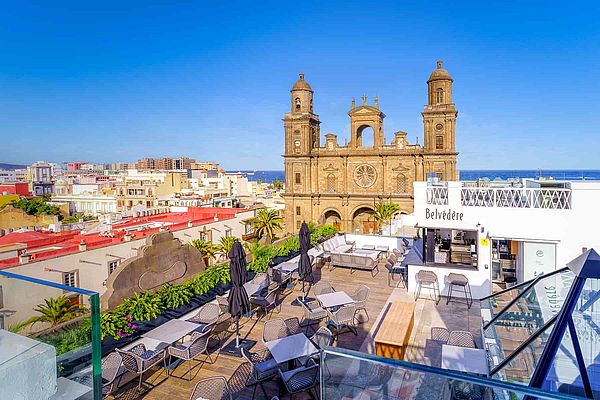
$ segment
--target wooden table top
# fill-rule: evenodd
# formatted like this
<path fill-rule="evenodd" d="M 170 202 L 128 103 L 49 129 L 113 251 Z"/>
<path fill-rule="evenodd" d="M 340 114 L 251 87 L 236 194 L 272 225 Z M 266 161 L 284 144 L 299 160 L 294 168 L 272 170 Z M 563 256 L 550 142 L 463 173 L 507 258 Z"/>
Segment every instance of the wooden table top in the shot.
<path fill-rule="evenodd" d="M 386 314 L 383 317 L 374 340 L 378 343 L 382 343 L 401 346 L 405 343 L 407 334 L 411 328 L 415 305 L 414 303 L 398 301 L 389 303 Z"/>

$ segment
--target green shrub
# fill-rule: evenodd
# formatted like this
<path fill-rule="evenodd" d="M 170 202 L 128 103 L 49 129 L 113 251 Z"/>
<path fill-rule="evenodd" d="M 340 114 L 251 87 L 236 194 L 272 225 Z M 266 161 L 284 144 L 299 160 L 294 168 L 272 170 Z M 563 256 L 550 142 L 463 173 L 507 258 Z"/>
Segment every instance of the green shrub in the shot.
<path fill-rule="evenodd" d="M 184 304 L 188 304 L 193 294 L 191 290 L 187 287 L 183 285 L 173 285 L 168 283 L 164 285 L 157 291 L 156 296 L 160 297 L 164 308 L 178 308 Z"/>
<path fill-rule="evenodd" d="M 124 299 L 123 303 L 117 308 L 125 314 L 129 314 L 134 321 L 146 321 L 158 317 L 163 312 L 165 308 L 161 299 L 160 296 L 150 294 L 148 291 L 141 294 L 136 292 L 133 297 Z"/>
<path fill-rule="evenodd" d="M 54 347 L 55 347 L 57 356 L 79 348 L 90 343 L 91 343 L 91 334 L 92 326 L 90 318 L 85 318 L 82 322 L 66 331 L 46 336 L 42 336 L 37 339 Z"/>
<path fill-rule="evenodd" d="M 130 315 L 118 310 L 111 311 L 102 313 L 100 317 L 101 335 L 101 340 L 106 336 L 110 336 L 117 340 L 132 335 L 137 327 L 132 321 L 132 317 Z"/>

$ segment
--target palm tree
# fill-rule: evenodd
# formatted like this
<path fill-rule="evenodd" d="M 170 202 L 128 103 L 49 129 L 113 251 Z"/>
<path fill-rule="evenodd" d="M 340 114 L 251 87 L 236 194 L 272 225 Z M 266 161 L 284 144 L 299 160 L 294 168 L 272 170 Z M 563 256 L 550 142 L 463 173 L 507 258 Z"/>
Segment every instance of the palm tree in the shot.
<path fill-rule="evenodd" d="M 400 210 L 400 206 L 396 203 L 389 201 L 387 202 L 379 202 L 375 207 L 374 217 L 377 223 L 376 227 L 378 231 L 383 221 L 384 222 L 390 224 L 392 219 Z"/>
<path fill-rule="evenodd" d="M 44 300 L 45 304 L 39 304 L 37 308 L 33 309 L 42 315 L 32 317 L 26 321 L 27 325 L 39 322 L 45 322 L 54 326 L 74 318 L 76 317 L 81 313 L 87 311 L 86 307 L 80 304 L 74 304 L 65 296 L 58 296 L 60 297 L 46 299 Z"/>
<path fill-rule="evenodd" d="M 275 232 L 282 229 L 283 218 L 279 214 L 277 210 L 272 210 L 262 209 L 258 211 L 257 216 L 252 220 L 251 224 L 259 239 L 266 235 L 271 242 L 275 236 Z"/>
<path fill-rule="evenodd" d="M 219 249 L 225 256 L 227 258 L 232 247 L 236 239 L 235 237 L 231 236 L 228 237 L 222 237 L 221 236 L 219 246 L 218 244 Z"/>
<path fill-rule="evenodd" d="M 211 259 L 215 259 L 215 255 L 218 250 L 218 247 L 214 245 L 210 242 L 199 239 L 196 239 L 191 241 L 191 246 L 197 249 L 201 254 L 201 256 L 206 266 L 208 266 Z"/>

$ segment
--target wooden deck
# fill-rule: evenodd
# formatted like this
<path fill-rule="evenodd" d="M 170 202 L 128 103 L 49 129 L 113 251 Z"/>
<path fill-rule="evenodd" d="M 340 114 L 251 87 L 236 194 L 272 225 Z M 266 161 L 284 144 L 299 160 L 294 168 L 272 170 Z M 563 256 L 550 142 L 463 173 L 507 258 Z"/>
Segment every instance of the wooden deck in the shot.
<path fill-rule="evenodd" d="M 144 374 L 142 389 L 138 392 L 135 381 L 118 390 L 112 399 L 150 399 L 163 400 L 178 399 L 187 400 L 196 382 L 202 378 L 221 375 L 227 378 L 236 398 L 251 399 L 253 392 L 252 388 L 246 388 L 245 383 L 251 368 L 243 359 L 227 355 L 215 350 L 212 354 L 215 363 L 193 362 L 192 381 L 188 381 L 189 374 L 184 379 L 180 378 L 187 370 L 187 364 L 182 364 L 173 372 L 173 376 L 167 378 L 163 369 L 156 369 Z M 330 282 L 336 290 L 350 292 L 354 290 L 358 284 L 365 284 L 371 289 L 367 308 L 370 320 L 362 312 L 359 317 L 362 321 L 358 326 L 358 336 L 350 332 L 341 334 L 335 346 L 374 353 L 372 336 L 376 331 L 380 314 L 389 300 L 415 301 L 405 289 L 388 286 L 387 270 L 381 265 L 378 273 L 374 278 L 369 271 L 356 271 L 351 274 L 348 268 L 335 268 L 332 272 L 326 267 L 314 271 L 315 283 L 321 280 Z M 434 326 L 443 326 L 449 329 L 469 329 L 479 338 L 478 310 L 475 304 L 469 311 L 464 304 L 451 303 L 447 307 L 444 299 L 437 305 L 430 299 L 419 299 L 415 309 L 415 324 L 409 347 L 405 357 L 410 361 L 439 366 L 439 356 L 436 349 L 431 350 L 430 329 Z M 302 317 L 302 307 L 290 305 L 294 299 L 301 295 L 301 282 L 283 299 L 280 313 L 274 312 L 268 317 L 246 320 L 240 328 L 241 336 L 257 341 L 256 349 L 262 347 L 261 338 L 263 325 L 267 318 L 288 317 Z M 265 385 L 269 398 L 278 394 L 278 386 L 276 382 L 270 382 Z M 256 399 L 264 397 L 259 388 L 256 393 Z M 223 343 L 229 342 L 235 336 L 229 336 Z"/>

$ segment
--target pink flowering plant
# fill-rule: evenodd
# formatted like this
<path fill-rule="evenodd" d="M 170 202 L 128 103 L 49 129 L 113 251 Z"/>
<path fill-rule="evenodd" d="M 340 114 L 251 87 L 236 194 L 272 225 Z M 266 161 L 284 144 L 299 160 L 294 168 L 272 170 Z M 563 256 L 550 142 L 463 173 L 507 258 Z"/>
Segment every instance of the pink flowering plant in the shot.
<path fill-rule="evenodd" d="M 106 335 L 111 336 L 117 340 L 124 338 L 133 334 L 138 327 L 132 320 L 131 315 L 120 312 L 116 312 L 106 312 L 101 314 L 101 337 L 103 340 Z"/>

